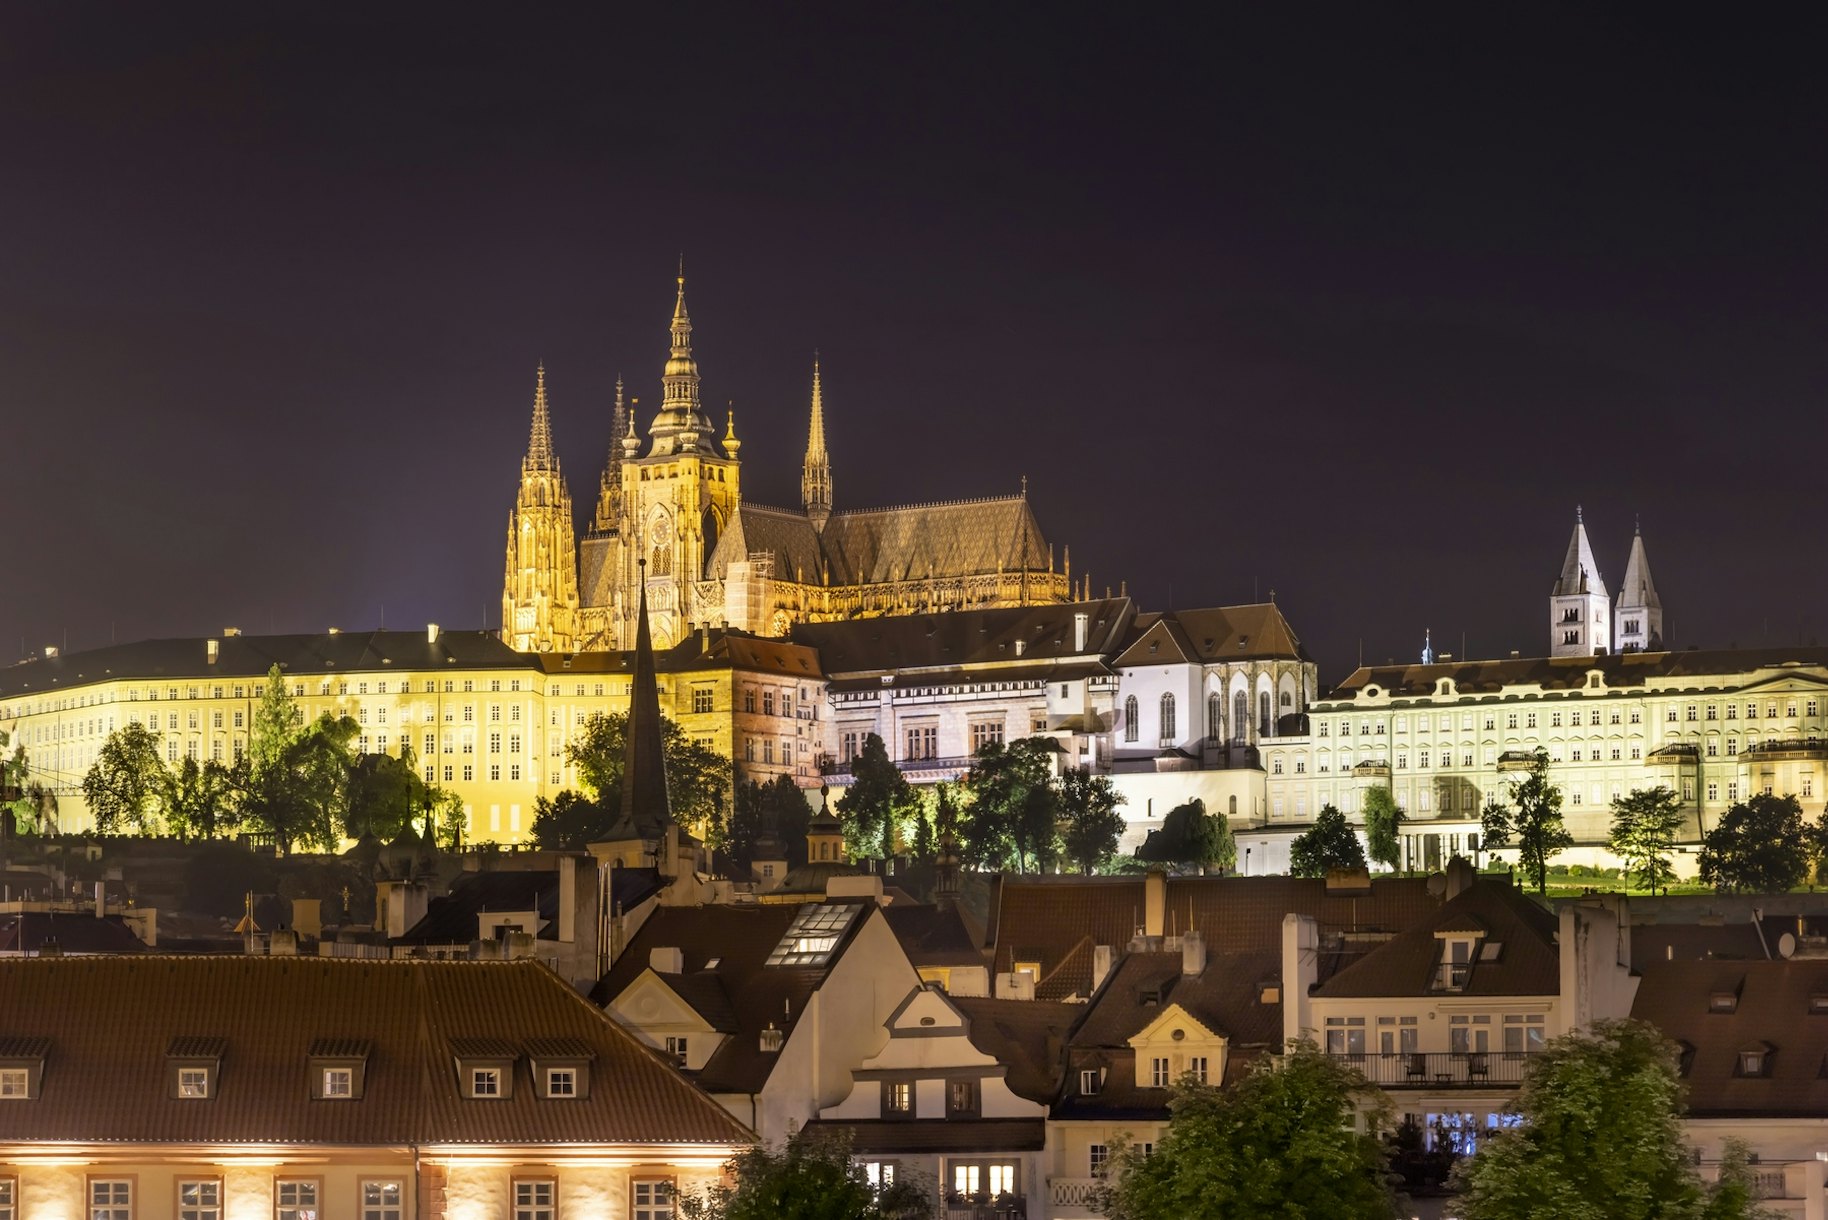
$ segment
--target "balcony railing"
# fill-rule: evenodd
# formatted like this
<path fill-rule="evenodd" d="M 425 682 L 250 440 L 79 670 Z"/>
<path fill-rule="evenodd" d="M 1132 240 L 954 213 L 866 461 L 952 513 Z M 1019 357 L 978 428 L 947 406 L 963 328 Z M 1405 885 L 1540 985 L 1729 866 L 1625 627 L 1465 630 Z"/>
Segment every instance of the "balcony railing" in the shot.
<path fill-rule="evenodd" d="M 992 1201 L 945 1200 L 938 1211 L 939 1220 L 1026 1220 L 1026 1201 L 1024 1197 L 1004 1195 Z"/>
<path fill-rule="evenodd" d="M 1419 1088 L 1513 1086 L 1520 1084 L 1533 1052 L 1476 1051 L 1472 1052 L 1364 1054 L 1334 1054 L 1330 1056 L 1335 1062 L 1358 1070 L 1372 1083 L 1385 1088 Z"/>
<path fill-rule="evenodd" d="M 1105 1178 L 1069 1178 L 1055 1177 L 1050 1180 L 1050 1199 L 1052 1208 L 1076 1208 L 1089 1209 L 1099 1206 L 1104 1191 L 1110 1184 Z"/>
<path fill-rule="evenodd" d="M 1440 963 L 1436 968 L 1432 990 L 1447 992 L 1463 992 L 1471 976 L 1472 968 L 1470 963 L 1448 963 Z"/>

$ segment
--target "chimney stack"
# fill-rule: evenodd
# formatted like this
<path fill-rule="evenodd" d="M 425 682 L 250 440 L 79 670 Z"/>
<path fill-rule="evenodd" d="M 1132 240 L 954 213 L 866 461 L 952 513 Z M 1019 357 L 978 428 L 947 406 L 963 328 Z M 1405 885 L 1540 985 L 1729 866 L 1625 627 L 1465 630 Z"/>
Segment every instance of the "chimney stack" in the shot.
<path fill-rule="evenodd" d="M 219 640 L 212 638 L 206 641 L 206 653 L 207 663 L 213 665 L 219 661 L 220 645 Z"/>
<path fill-rule="evenodd" d="M 1181 935 L 1182 954 L 1183 958 L 1182 969 L 1183 976 L 1196 977 L 1202 974 L 1206 965 L 1206 952 L 1202 935 L 1196 930 L 1190 929 Z"/>
<path fill-rule="evenodd" d="M 1086 647 L 1088 633 L 1089 617 L 1088 612 L 1076 612 L 1074 616 L 1074 649 L 1076 653 L 1083 653 Z"/>
<path fill-rule="evenodd" d="M 431 644 L 436 644 L 439 640 L 441 632 L 440 626 L 435 623 L 428 623 L 426 627 L 426 632 L 427 642 Z"/>

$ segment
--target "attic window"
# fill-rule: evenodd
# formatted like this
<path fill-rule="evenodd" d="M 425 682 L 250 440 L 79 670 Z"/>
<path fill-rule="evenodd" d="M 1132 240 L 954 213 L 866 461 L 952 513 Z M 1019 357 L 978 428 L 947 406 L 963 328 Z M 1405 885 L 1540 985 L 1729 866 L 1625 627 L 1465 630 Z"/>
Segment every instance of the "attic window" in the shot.
<path fill-rule="evenodd" d="M 569 1100 L 589 1097 L 590 1067 L 595 1054 L 586 1043 L 574 1039 L 543 1038 L 529 1041 L 526 1045 L 537 1095 L 546 1100 Z"/>
<path fill-rule="evenodd" d="M 1736 991 L 1715 991 L 1710 996 L 1709 1011 L 1713 1013 L 1731 1014 L 1736 1011 L 1738 995 Z"/>
<path fill-rule="evenodd" d="M 0 1102 L 15 1100 L 34 1100 L 40 1095 L 43 1071 L 50 1044 L 49 1039 L 31 1038 L 2 1038 L 0 1042 Z"/>
<path fill-rule="evenodd" d="M 1153 654 L 1157 652 L 1159 648 L 1159 641 L 1151 641 L 1149 647 L 1150 654 Z"/>
<path fill-rule="evenodd" d="M 1139 1001 L 1142 1006 L 1146 1007 L 1159 1005 L 1162 997 L 1159 985 L 1142 988 L 1139 992 Z"/>
<path fill-rule="evenodd" d="M 1810 996 L 1808 1012 L 1812 1015 L 1828 1015 L 1828 993 L 1815 993 Z"/>
<path fill-rule="evenodd" d="M 820 966 L 829 962 L 843 936 L 856 919 L 863 907 L 854 903 L 821 903 L 806 908 L 799 914 L 765 962 L 766 966 Z"/>
<path fill-rule="evenodd" d="M 363 1094 L 369 1045 L 366 1041 L 350 1039 L 317 1039 L 308 1049 L 310 1096 L 315 1100 L 359 1100 Z"/>
<path fill-rule="evenodd" d="M 1501 958 L 1502 952 L 1504 946 L 1502 941 L 1483 941 L 1477 959 L 1482 963 L 1498 962 Z"/>
<path fill-rule="evenodd" d="M 223 1039 L 195 1037 L 178 1037 L 169 1042 L 166 1055 L 168 1095 L 173 1098 L 187 1100 L 208 1100 L 216 1095 L 220 1063 L 225 1047 Z"/>
<path fill-rule="evenodd" d="M 1772 1048 L 1767 1043 L 1755 1043 L 1741 1049 L 1737 1056 L 1735 1076 L 1745 1078 L 1762 1078 L 1768 1076 L 1772 1057 Z"/>
<path fill-rule="evenodd" d="M 483 1100 L 505 1099 L 512 1095 L 514 1068 L 519 1053 L 513 1045 L 496 1039 L 478 1038 L 452 1039 L 451 1048 L 457 1069 L 460 1094 L 466 1099 Z"/>

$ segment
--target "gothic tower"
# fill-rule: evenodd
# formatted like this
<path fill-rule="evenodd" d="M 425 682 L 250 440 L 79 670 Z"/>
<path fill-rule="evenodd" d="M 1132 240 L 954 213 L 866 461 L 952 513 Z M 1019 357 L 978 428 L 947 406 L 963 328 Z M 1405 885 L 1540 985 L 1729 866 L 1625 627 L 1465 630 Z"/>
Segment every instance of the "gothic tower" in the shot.
<path fill-rule="evenodd" d="M 1660 651 L 1665 647 L 1663 609 L 1652 579 L 1640 529 L 1635 529 L 1623 583 L 1617 599 L 1614 638 L 1619 652 Z"/>
<path fill-rule="evenodd" d="M 663 374 L 663 403 L 648 430 L 648 452 L 642 456 L 632 411 L 620 469 L 622 508 L 616 601 L 616 645 L 635 638 L 641 590 L 647 599 L 647 619 L 656 649 L 670 648 L 699 624 L 721 624 L 725 609 L 719 584 L 706 578 L 707 563 L 739 503 L 739 470 L 733 420 L 721 446 L 702 405 L 699 372 L 691 344 L 692 327 L 685 300 L 685 277 L 680 273 L 670 330 L 671 346 Z"/>
<path fill-rule="evenodd" d="M 501 628 L 501 638 L 516 650 L 532 652 L 573 651 L 577 646 L 578 588 L 571 501 L 552 443 L 543 365 L 538 369 L 531 433 L 515 508 L 511 512 L 507 536 Z"/>
<path fill-rule="evenodd" d="M 1584 527 L 1581 510 L 1577 507 L 1577 518 L 1560 575 L 1551 594 L 1551 657 L 1593 656 L 1610 652 L 1610 599 L 1598 571 Z"/>
<path fill-rule="evenodd" d="M 815 530 L 822 532 L 832 509 L 832 487 L 829 457 L 826 448 L 819 360 L 815 355 L 813 375 L 809 437 L 803 466 L 802 491 L 804 509 Z"/>

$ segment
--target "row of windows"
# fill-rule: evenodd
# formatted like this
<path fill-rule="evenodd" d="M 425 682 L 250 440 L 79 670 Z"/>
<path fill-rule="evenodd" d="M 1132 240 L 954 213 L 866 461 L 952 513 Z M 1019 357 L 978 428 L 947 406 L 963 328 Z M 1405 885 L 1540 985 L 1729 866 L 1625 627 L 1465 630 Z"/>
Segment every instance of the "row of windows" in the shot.
<path fill-rule="evenodd" d="M 1782 717 L 1797 718 L 1801 708 L 1803 716 L 1814 717 L 1820 714 L 1820 699 L 1788 697 L 1780 701 L 1775 699 L 1727 703 L 1687 704 L 1680 718 L 1689 722 L 1719 720 L 1724 709 L 1724 720 L 1738 720 L 1743 706 L 1743 719 L 1760 719 L 1773 719 Z M 1602 722 L 1613 725 L 1642 723 L 1642 708 L 1635 707 L 1625 710 L 1617 708 L 1548 712 L 1549 727 L 1562 727 L 1565 714 L 1568 727 L 1600 726 Z M 1473 730 L 1476 721 L 1487 731 L 1496 729 L 1498 716 L 1490 711 L 1478 716 L 1470 712 L 1462 712 L 1459 725 L 1461 730 Z M 1505 727 L 1512 729 L 1524 728 L 1538 728 L 1540 712 L 1505 712 Z M 1382 720 L 1358 719 L 1358 735 L 1383 735 L 1386 729 Z M 1454 729 L 1454 714 L 1442 712 L 1437 720 L 1440 732 Z M 1393 716 L 1393 730 L 1398 733 L 1409 732 L 1409 716 Z M 1343 717 L 1338 723 L 1337 736 L 1352 736 L 1352 719 Z M 1417 713 L 1416 731 L 1425 733 L 1430 727 L 1430 717 L 1424 713 Z M 1315 729 L 1317 737 L 1329 737 L 1332 721 L 1320 720 Z M 1665 722 L 1678 723 L 1678 708 L 1672 705 L 1665 708 Z"/>
<path fill-rule="evenodd" d="M 1178 736 L 1177 696 L 1165 692 L 1158 701 L 1159 736 L 1165 746 Z M 1223 740 L 1225 733 L 1222 697 L 1215 692 L 1207 697 L 1207 736 Z M 1125 742 L 1138 742 L 1141 730 L 1138 699 L 1133 695 L 1126 698 L 1123 713 Z M 1244 691 L 1236 691 L 1233 697 L 1233 730 L 1240 739 L 1249 723 L 1249 699 Z M 1258 694 L 1257 732 L 1268 737 L 1272 732 L 1271 716 L 1272 708 L 1270 693 L 1261 690 Z M 1293 711 L 1293 693 L 1283 690 L 1279 700 L 1281 713 Z"/>
<path fill-rule="evenodd" d="M 138 1182 L 135 1177 L 90 1177 L 86 1185 L 86 1220 L 133 1220 L 140 1202 Z M 321 1178 L 279 1178 L 274 1181 L 272 1220 L 321 1220 L 326 1193 Z M 176 1184 L 177 1220 L 224 1220 L 224 1188 L 220 1177 L 180 1178 Z M 354 1196 L 360 1220 L 406 1220 L 404 1181 L 384 1178 L 360 1180 Z M 635 1178 L 630 1185 L 631 1220 L 675 1220 L 675 1180 L 665 1177 Z M 513 1220 L 558 1220 L 556 1182 L 550 1178 L 514 1178 L 512 1184 Z M 19 1213 L 18 1178 L 0 1175 L 0 1220 L 16 1220 Z"/>

